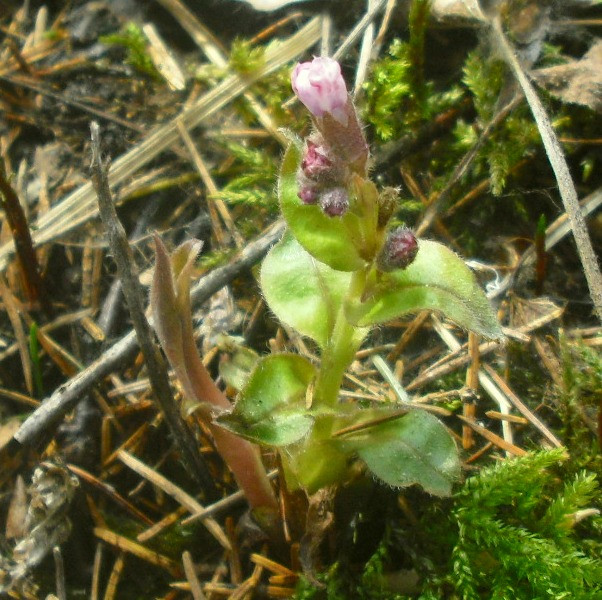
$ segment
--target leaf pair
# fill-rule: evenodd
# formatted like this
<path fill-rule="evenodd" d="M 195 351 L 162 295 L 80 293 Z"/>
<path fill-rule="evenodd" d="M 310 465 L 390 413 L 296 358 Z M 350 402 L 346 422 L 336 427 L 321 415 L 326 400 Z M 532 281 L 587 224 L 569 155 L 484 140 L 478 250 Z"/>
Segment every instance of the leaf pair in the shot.
<path fill-rule="evenodd" d="M 291 354 L 267 356 L 260 361 L 241 393 L 232 413 L 219 418 L 219 423 L 231 431 L 254 442 L 282 449 L 290 488 L 303 486 L 311 493 L 346 476 L 350 458 L 358 454 L 372 473 L 387 484 L 398 487 L 420 484 L 428 493 L 442 496 L 450 494 L 453 481 L 459 477 L 460 468 L 454 441 L 450 434 L 437 418 L 428 413 L 417 410 L 400 416 L 398 406 L 375 409 L 359 409 L 351 405 L 340 406 L 340 412 L 334 418 L 343 435 L 321 439 L 311 435 L 316 424 L 334 420 L 333 415 L 313 411 L 306 406 L 306 393 L 316 374 L 315 368 L 305 358 Z"/>
<path fill-rule="evenodd" d="M 344 302 L 346 319 L 353 325 L 362 328 L 387 322 L 405 314 L 427 309 L 442 313 L 459 325 L 490 338 L 502 338 L 501 330 L 488 301 L 470 270 L 456 254 L 437 242 L 421 240 L 416 260 L 406 269 L 372 276 L 371 288 L 366 298 L 346 301 L 345 296 L 351 280 L 351 273 L 335 270 L 313 258 L 289 233 L 270 252 L 264 261 L 261 273 L 261 286 L 268 305 L 281 321 L 314 340 L 324 349 L 330 338 L 335 318 Z"/>

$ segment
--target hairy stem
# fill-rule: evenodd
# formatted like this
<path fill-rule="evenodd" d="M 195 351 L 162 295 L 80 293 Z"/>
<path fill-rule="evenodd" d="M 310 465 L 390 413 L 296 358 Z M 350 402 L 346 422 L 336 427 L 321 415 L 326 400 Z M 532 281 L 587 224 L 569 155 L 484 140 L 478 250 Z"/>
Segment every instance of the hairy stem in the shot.
<path fill-rule="evenodd" d="M 351 363 L 365 335 L 365 330 L 354 326 L 349 323 L 345 315 L 344 302 L 337 315 L 330 340 L 323 354 L 314 397 L 314 402 L 318 405 L 331 407 L 335 406 L 338 400 L 338 396 L 345 372 Z M 348 301 L 361 297 L 365 287 L 367 276 L 367 271 L 363 269 L 358 271 L 353 275 L 347 295 Z"/>

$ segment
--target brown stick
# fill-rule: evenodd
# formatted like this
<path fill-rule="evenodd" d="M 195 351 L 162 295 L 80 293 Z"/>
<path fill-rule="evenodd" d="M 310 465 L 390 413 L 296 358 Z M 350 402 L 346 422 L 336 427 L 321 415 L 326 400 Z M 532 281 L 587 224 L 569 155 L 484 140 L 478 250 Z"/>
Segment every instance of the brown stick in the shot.
<path fill-rule="evenodd" d="M 28 301 L 41 306 L 47 316 L 51 316 L 52 310 L 48 295 L 45 293 L 44 286 L 26 217 L 17 195 L 8 180 L 3 166 L 0 161 L 0 203 L 5 213 L 7 221 L 10 227 Z"/>
<path fill-rule="evenodd" d="M 131 248 L 124 230 L 118 218 L 110 191 L 108 177 L 108 165 L 101 160 L 100 148 L 99 125 L 92 121 L 91 126 L 92 152 L 92 182 L 98 198 L 100 214 L 108 235 L 109 242 L 122 284 L 122 288 L 146 366 L 154 395 L 162 410 L 175 442 L 179 447 L 184 461 L 190 473 L 204 489 L 209 497 L 217 497 L 217 490 L 208 468 L 201 456 L 197 442 L 192 432 L 180 416 L 179 409 L 173 397 L 168 377 L 166 363 L 153 339 L 150 327 L 144 313 L 144 301 L 137 277 L 134 274 L 134 263 Z"/>

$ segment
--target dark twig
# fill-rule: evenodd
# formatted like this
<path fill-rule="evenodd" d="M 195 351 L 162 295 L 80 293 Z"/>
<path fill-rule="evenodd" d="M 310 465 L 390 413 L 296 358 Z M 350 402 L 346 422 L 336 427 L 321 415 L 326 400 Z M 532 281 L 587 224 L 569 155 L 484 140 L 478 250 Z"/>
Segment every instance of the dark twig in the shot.
<path fill-rule="evenodd" d="M 189 470 L 210 497 L 214 497 L 217 493 L 215 485 L 207 467 L 200 453 L 198 445 L 193 434 L 181 417 L 170 387 L 166 362 L 154 340 L 150 327 L 144 313 L 144 301 L 138 280 L 134 272 L 134 263 L 131 249 L 124 230 L 118 218 L 111 195 L 108 178 L 108 165 L 101 160 L 100 152 L 99 125 L 92 121 L 91 126 L 92 154 L 91 172 L 93 185 L 97 194 L 100 214 L 106 229 L 109 243 L 116 263 L 124 295 L 147 369 L 150 383 L 155 397 L 160 406 L 172 435 L 182 454 L 183 459 Z"/>
<path fill-rule="evenodd" d="M 64 564 L 62 554 L 59 546 L 55 546 L 53 549 L 53 553 L 55 565 L 56 589 L 56 595 L 59 600 L 67 600 L 67 595 L 66 591 L 65 578 Z"/>
<path fill-rule="evenodd" d="M 44 434 L 51 432 L 64 416 L 76 406 L 90 388 L 116 369 L 120 365 L 130 360 L 138 348 L 135 331 L 131 331 L 109 348 L 96 360 L 61 386 L 34 411 L 23 423 L 10 442 L 0 450 L 0 463 L 7 464 L 7 456 L 13 455 L 21 448 L 31 447 Z M 257 239 L 251 242 L 228 264 L 205 275 L 191 290 L 191 299 L 193 306 L 199 306 L 234 278 L 263 258 L 272 245 L 281 237 L 285 225 L 279 220 Z M 3 470 L 1 480 L 10 474 L 8 468 Z"/>
<path fill-rule="evenodd" d="M 12 234 L 19 265 L 21 269 L 24 284 L 28 300 L 33 303 L 39 303 L 47 316 L 51 316 L 52 310 L 48 295 L 44 292 L 44 284 L 40 272 L 36 254 L 33 245 L 28 224 L 17 195 L 7 178 L 3 165 L 0 162 L 0 203 L 4 212 Z"/>

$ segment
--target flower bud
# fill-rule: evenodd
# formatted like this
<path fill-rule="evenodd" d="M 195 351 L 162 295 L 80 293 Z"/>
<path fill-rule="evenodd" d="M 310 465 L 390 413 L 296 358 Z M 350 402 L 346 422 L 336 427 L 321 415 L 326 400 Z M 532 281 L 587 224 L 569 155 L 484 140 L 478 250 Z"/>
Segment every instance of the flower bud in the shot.
<path fill-rule="evenodd" d="M 398 227 L 390 232 L 377 258 L 377 265 L 380 270 L 388 272 L 397 269 L 405 269 L 413 262 L 416 257 L 418 250 L 418 242 L 413 232 L 408 227 Z"/>
<path fill-rule="evenodd" d="M 328 57 L 317 57 L 311 62 L 301 63 L 296 66 L 292 75 L 292 86 L 295 93 L 312 114 L 317 128 L 320 133 L 325 147 L 329 149 L 329 156 L 336 156 L 339 163 L 344 163 L 347 168 L 365 177 L 369 153 L 368 146 L 354 106 L 348 94 L 339 63 Z"/>
<path fill-rule="evenodd" d="M 349 207 L 349 197 L 345 188 L 340 187 L 336 187 L 325 191 L 320 195 L 319 202 L 322 209 L 325 214 L 330 217 L 341 216 L 345 214 Z"/>
<path fill-rule="evenodd" d="M 323 117 L 326 113 L 330 115 L 343 126 L 347 126 L 348 116 L 346 108 L 348 100 L 348 94 L 339 63 L 329 57 L 315 57 L 312 62 L 299 63 L 295 68 L 292 75 L 292 88 L 301 101 L 315 117 Z"/>
<path fill-rule="evenodd" d="M 305 175 L 311 179 L 318 179 L 333 168 L 333 162 L 328 158 L 326 149 L 323 145 L 319 145 L 308 139 L 305 152 L 301 163 L 301 167 Z"/>
<path fill-rule="evenodd" d="M 379 229 L 384 229 L 388 222 L 399 206 L 399 195 L 397 189 L 390 187 L 385 187 L 380 193 L 378 197 L 378 222 L 377 224 Z"/>
<path fill-rule="evenodd" d="M 299 186 L 298 195 L 304 205 L 312 205 L 318 203 L 318 194 L 315 188 L 309 185 Z"/>

